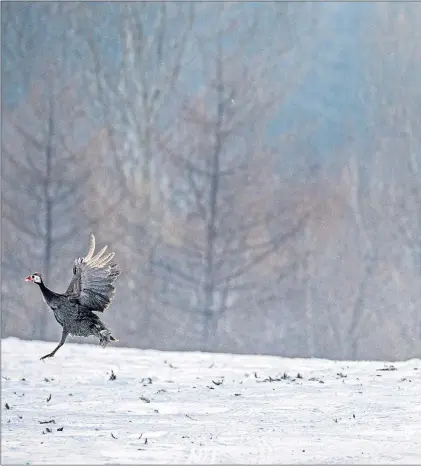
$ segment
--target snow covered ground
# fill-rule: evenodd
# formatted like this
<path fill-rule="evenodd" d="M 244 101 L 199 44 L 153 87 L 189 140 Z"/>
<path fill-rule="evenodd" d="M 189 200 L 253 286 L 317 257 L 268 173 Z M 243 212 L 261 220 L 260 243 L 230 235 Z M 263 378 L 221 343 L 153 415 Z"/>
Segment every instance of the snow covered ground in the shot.
<path fill-rule="evenodd" d="M 67 343 L 54 358 L 40 362 L 39 357 L 54 349 L 55 343 L 29 342 L 7 337 L 2 342 L 2 433 L 1 464 L 164 463 L 261 463 L 388 463 L 421 464 L 421 360 L 413 360 L 390 364 L 379 362 L 344 362 L 220 354 L 160 352 Z"/>

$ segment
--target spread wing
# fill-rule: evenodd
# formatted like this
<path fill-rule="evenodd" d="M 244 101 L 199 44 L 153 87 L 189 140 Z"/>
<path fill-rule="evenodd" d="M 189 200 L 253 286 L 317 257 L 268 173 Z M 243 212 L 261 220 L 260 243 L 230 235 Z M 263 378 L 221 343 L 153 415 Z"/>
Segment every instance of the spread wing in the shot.
<path fill-rule="evenodd" d="M 110 304 L 115 292 L 115 288 L 114 283 L 121 272 L 118 266 L 114 261 L 114 253 L 104 254 L 108 246 L 104 247 L 94 256 L 95 244 L 95 237 L 91 233 L 89 251 L 84 258 L 75 259 L 73 270 L 73 277 L 69 286 L 65 294 L 71 301 L 87 307 L 93 311 L 103 312 Z"/>

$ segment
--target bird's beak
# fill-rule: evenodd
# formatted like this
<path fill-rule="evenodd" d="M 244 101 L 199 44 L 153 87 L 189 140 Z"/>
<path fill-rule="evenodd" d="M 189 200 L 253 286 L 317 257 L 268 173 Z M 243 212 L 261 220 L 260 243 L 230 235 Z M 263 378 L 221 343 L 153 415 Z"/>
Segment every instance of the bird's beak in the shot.
<path fill-rule="evenodd" d="M 31 276 L 27 276 L 25 279 L 25 281 L 32 281 L 32 280 Z"/>

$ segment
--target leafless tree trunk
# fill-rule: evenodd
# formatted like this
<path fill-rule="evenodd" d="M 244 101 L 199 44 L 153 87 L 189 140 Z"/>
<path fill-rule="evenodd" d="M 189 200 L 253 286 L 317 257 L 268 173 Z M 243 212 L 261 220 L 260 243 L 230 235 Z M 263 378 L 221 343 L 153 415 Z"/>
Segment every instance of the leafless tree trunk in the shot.
<path fill-rule="evenodd" d="M 112 227 L 108 225 L 109 236 L 118 243 L 122 266 L 133 271 L 133 278 L 128 278 L 126 297 L 130 296 L 130 304 L 124 303 L 127 314 L 123 312 L 121 317 L 131 322 L 130 338 L 147 342 L 151 334 L 151 325 L 161 325 L 157 300 L 159 285 L 157 281 L 154 256 L 162 241 L 162 230 L 166 222 L 167 208 L 163 193 L 165 189 L 166 179 L 163 157 L 156 144 L 157 132 L 161 136 L 166 133 L 172 118 L 177 112 L 179 88 L 184 70 L 185 56 L 195 17 L 195 4 L 149 3 L 121 3 L 113 21 L 119 32 L 119 43 L 122 61 L 119 76 L 110 73 L 108 63 L 104 60 L 102 50 L 88 23 L 84 23 L 80 18 L 97 10 L 97 5 L 80 5 L 74 14 L 74 23 L 80 37 L 88 45 L 92 66 L 85 70 L 86 77 L 96 85 L 95 103 L 102 115 L 103 124 L 106 129 L 108 146 L 113 176 L 110 180 L 121 202 Z M 135 317 L 131 312 L 132 307 L 138 309 Z"/>
<path fill-rule="evenodd" d="M 304 216 L 281 226 L 281 219 L 286 213 L 275 206 L 273 167 L 276 157 L 263 144 L 262 128 L 273 110 L 275 90 L 259 93 L 258 86 L 262 70 L 251 69 L 235 58 L 233 52 L 224 53 L 222 45 L 225 31 L 220 30 L 211 43 L 199 43 L 207 79 L 206 85 L 195 102 L 186 100 L 184 113 L 175 126 L 172 139 L 162 140 L 162 150 L 167 152 L 172 171 L 172 183 L 179 196 L 179 215 L 185 221 L 177 246 L 169 248 L 171 252 L 165 260 L 169 280 L 182 282 L 191 298 L 189 308 L 191 313 L 198 314 L 202 322 L 201 349 L 208 350 L 217 348 L 218 325 L 222 318 L 233 305 L 243 285 L 244 279 L 253 274 L 253 270 L 279 248 L 303 226 Z M 253 279 L 248 287 L 243 286 L 243 292 L 253 287 Z"/>
<path fill-rule="evenodd" d="M 11 248 L 6 250 L 2 258 L 3 265 L 15 263 L 21 279 L 41 267 L 45 282 L 51 286 L 57 283 L 57 269 L 60 265 L 55 260 L 66 245 L 75 245 L 78 232 L 89 229 L 90 219 L 80 214 L 80 209 L 84 206 L 87 184 L 94 172 L 94 159 L 87 158 L 85 154 L 87 147 L 80 148 L 75 126 L 82 120 L 88 133 L 91 122 L 89 117 L 73 93 L 73 86 L 67 87 L 52 68 L 46 72 L 45 81 L 29 90 L 28 100 L 11 111 L 3 113 L 3 126 L 2 149 L 3 159 L 2 182 L 2 197 L 3 219 L 8 224 L 9 232 L 13 237 L 10 244 Z M 40 304 L 34 316 L 40 316 L 31 323 L 35 329 L 33 335 L 44 340 L 49 337 L 49 310 Z M 70 279 L 71 274 L 71 261 L 65 276 Z M 57 268 L 53 268 L 53 261 Z"/>
<path fill-rule="evenodd" d="M 421 191 L 419 187 L 419 175 L 421 127 L 419 117 L 419 110 L 421 103 L 418 84 L 414 78 L 421 72 L 419 47 L 415 45 L 421 37 L 418 25 L 421 15 L 420 4 L 380 4 L 376 6 L 377 18 L 377 27 L 367 35 L 368 43 L 377 55 L 378 59 L 370 63 L 366 71 L 366 79 L 373 93 L 367 101 L 374 110 L 371 119 L 377 124 L 373 126 L 372 135 L 374 151 L 373 176 L 377 177 L 377 185 L 373 191 L 379 200 L 378 216 L 381 223 L 382 239 L 395 247 L 381 252 L 393 266 L 393 274 L 390 279 L 401 294 L 393 297 L 396 321 L 382 321 L 388 327 L 388 338 L 394 338 L 393 344 L 401 348 L 406 346 L 411 354 L 419 354 L 420 349 L 419 340 L 420 322 L 418 309 L 421 304 L 421 242 L 419 238 L 421 223 Z M 401 250 L 400 258 L 394 258 L 393 251 Z M 400 328 L 399 336 L 391 332 L 391 328 L 395 329 Z M 384 247 L 379 239 L 375 239 L 380 248 Z"/>
<path fill-rule="evenodd" d="M 315 356 L 315 335 L 316 331 L 315 326 L 316 322 L 314 318 L 313 300 L 312 291 L 312 281 L 315 273 L 313 253 L 311 246 L 312 238 L 312 234 L 310 226 L 307 224 L 304 229 L 306 252 L 306 256 L 304 261 L 305 287 L 305 329 L 307 349 L 307 356 L 311 358 Z"/>

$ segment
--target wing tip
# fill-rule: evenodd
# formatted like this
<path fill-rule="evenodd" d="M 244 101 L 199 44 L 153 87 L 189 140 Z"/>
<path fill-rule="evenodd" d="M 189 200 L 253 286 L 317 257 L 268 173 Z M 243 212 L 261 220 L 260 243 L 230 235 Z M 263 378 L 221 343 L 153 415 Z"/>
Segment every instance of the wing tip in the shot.
<path fill-rule="evenodd" d="M 89 249 L 87 254 L 85 258 L 86 260 L 90 260 L 92 258 L 95 248 L 95 237 L 93 233 L 91 231 L 90 236 L 90 240 Z"/>

